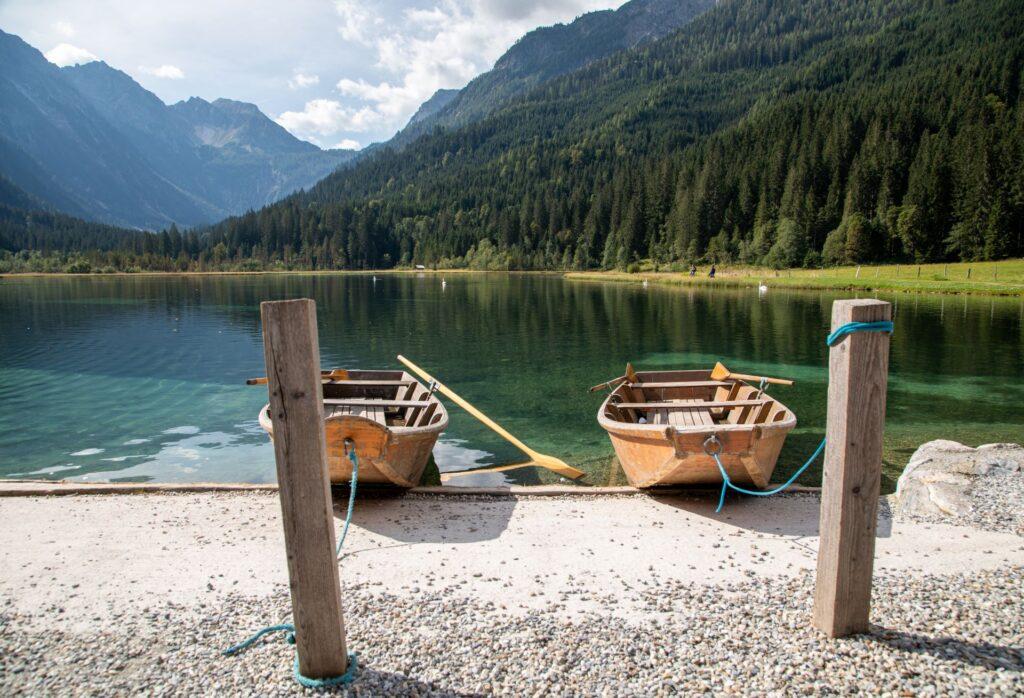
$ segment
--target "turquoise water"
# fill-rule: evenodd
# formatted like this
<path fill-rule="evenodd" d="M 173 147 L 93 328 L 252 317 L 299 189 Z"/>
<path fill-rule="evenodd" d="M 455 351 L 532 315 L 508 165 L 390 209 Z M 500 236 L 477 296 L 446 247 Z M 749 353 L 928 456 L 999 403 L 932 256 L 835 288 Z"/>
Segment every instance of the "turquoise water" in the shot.
<path fill-rule="evenodd" d="M 852 294 L 748 289 L 688 289 L 567 281 L 555 275 L 450 274 L 443 290 L 439 275 L 285 275 L 167 277 L 152 276 L 0 278 L 0 477 L 106 480 L 267 482 L 274 479 L 273 449 L 255 421 L 267 389 L 243 385 L 246 377 L 263 375 L 259 301 L 309 296 L 317 301 L 323 366 L 399 368 L 394 355 L 404 353 L 537 449 L 562 458 L 588 472 L 585 485 L 624 482 L 595 416 L 602 396 L 587 394 L 587 387 L 620 374 L 627 359 L 639 369 L 708 367 L 719 359 L 734 370 L 794 378 L 797 385 L 772 391 L 796 412 L 799 422 L 783 453 L 776 476 L 791 472 L 821 439 L 824 423 L 827 351 L 824 345 L 832 300 Z M 881 296 L 896 303 L 886 435 L 886 487 L 890 488 L 915 447 L 928 439 L 951 438 L 974 445 L 1024 437 L 1024 305 L 1020 299 L 911 295 Z M 451 404 L 451 425 L 434 452 L 441 472 L 522 461 L 519 453 Z M 535 483 L 552 481 L 551 475 L 532 468 L 506 473 L 461 477 L 449 484 Z M 803 478 L 808 485 L 821 480 L 817 468 Z"/>

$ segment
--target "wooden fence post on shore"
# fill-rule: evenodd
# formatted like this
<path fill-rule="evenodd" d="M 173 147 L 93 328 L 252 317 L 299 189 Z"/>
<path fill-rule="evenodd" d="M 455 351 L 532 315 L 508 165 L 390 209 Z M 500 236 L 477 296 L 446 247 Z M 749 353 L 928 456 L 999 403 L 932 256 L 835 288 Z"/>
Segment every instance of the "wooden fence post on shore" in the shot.
<path fill-rule="evenodd" d="M 814 598 L 813 625 L 831 637 L 839 637 L 867 631 L 869 619 L 886 400 L 890 335 L 882 332 L 861 332 L 849 335 L 830 349 L 827 425 L 816 584 Z M 887 302 L 865 299 L 835 301 L 832 312 L 832 331 L 849 322 L 889 321 L 892 307 Z"/>
<path fill-rule="evenodd" d="M 261 302 L 261 312 L 274 446 L 284 529 L 299 671 L 308 678 L 328 678 L 344 674 L 348 667 L 338 569 L 335 553 L 335 536 L 332 504 L 327 467 L 315 303 L 311 299 Z"/>

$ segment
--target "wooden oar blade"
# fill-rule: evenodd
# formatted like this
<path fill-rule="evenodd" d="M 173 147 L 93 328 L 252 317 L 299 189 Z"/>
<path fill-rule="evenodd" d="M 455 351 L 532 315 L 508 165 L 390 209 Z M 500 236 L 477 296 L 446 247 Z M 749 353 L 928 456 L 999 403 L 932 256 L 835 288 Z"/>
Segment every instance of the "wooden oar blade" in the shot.
<path fill-rule="evenodd" d="M 712 380 L 720 381 L 729 378 L 731 374 L 727 368 L 720 362 L 716 362 L 715 366 L 712 370 L 710 376 Z"/>
<path fill-rule="evenodd" d="M 563 461 L 557 458 L 540 454 L 534 454 L 536 464 L 544 467 L 560 475 L 569 479 L 576 480 L 582 478 L 586 473 L 571 466 Z"/>

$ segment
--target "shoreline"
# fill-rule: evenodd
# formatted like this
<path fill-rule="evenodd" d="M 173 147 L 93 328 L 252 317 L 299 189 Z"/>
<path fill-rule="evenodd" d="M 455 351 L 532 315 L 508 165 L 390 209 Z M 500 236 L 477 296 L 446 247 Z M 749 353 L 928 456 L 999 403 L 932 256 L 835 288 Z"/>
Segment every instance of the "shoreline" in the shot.
<path fill-rule="evenodd" d="M 0 497 L 36 497 L 98 495 L 125 495 L 269 492 L 277 492 L 279 488 L 276 483 L 221 483 L 215 482 L 169 483 L 84 482 L 61 480 L 36 480 L 0 479 Z M 604 486 L 586 487 L 575 485 L 508 485 L 495 487 L 421 486 L 403 490 L 392 488 L 360 488 L 359 493 L 382 498 L 399 498 L 403 496 L 469 496 L 503 498 L 534 497 L 553 497 L 580 498 L 618 496 L 673 496 L 698 495 L 717 496 L 719 489 L 714 487 L 666 487 L 654 490 L 645 490 L 628 486 Z M 820 493 L 821 487 L 794 484 L 787 488 L 788 493 Z M 347 490 L 346 485 L 332 485 L 335 491 Z M 769 483 L 769 489 L 782 483 Z"/>
<path fill-rule="evenodd" d="M 798 291 L 845 291 L 863 293 L 876 292 L 933 295 L 965 295 L 1009 298 L 1024 297 L 1024 284 L 953 281 L 915 281 L 900 279 L 873 278 L 853 281 L 844 277 L 810 276 L 807 270 L 798 270 L 801 274 L 793 276 L 773 276 L 769 273 L 764 274 L 736 275 L 726 271 L 712 279 L 699 275 L 691 278 L 686 272 L 622 272 L 614 271 L 568 272 L 564 275 L 567 280 L 594 283 L 650 284 L 669 287 L 706 289 L 711 287 L 742 288 L 756 288 L 763 283 L 770 288 Z"/>
<path fill-rule="evenodd" d="M 763 282 L 770 288 L 810 291 L 880 292 L 934 295 L 963 295 L 1005 297 L 1024 297 L 1024 280 L 1018 281 L 1022 259 L 991 262 L 916 265 L 910 264 L 890 264 L 865 266 L 864 278 L 856 277 L 852 267 L 839 268 L 774 270 L 751 267 L 722 267 L 715 279 L 706 278 L 707 265 L 703 265 L 698 276 L 690 277 L 687 272 L 643 271 L 630 272 L 594 270 L 588 271 L 540 270 L 480 270 L 461 268 L 420 269 L 334 270 L 191 271 L 93 272 L 81 274 L 62 272 L 15 272 L 0 274 L 0 279 L 37 278 L 212 277 L 245 276 L 340 276 L 445 274 L 456 275 L 520 275 L 559 276 L 568 281 L 641 284 L 645 281 L 656 285 L 695 288 L 713 287 L 740 288 L 758 287 Z M 900 276 L 902 269 L 914 269 L 929 267 L 929 272 L 942 268 L 946 278 L 938 279 L 936 270 L 931 279 Z M 950 268 L 965 278 L 948 278 Z M 1003 281 L 998 281 L 999 271 L 1003 271 Z M 970 270 L 977 270 L 977 274 L 971 279 Z M 979 278 L 987 274 L 989 281 Z"/>

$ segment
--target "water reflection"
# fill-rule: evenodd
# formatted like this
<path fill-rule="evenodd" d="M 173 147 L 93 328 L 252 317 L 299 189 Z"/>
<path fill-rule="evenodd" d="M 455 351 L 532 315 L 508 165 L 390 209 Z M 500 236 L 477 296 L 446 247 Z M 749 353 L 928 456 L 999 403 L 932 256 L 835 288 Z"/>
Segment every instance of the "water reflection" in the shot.
<path fill-rule="evenodd" d="M 0 475 L 54 478 L 267 481 L 274 477 L 272 448 L 254 421 L 266 389 L 244 387 L 244 378 L 263 373 L 258 302 L 308 296 L 317 300 L 323 364 L 331 366 L 398 367 L 393 356 L 403 352 L 532 445 L 586 470 L 590 484 L 621 483 L 607 439 L 594 420 L 601 396 L 586 394 L 586 387 L 618 375 L 627 359 L 640 368 L 709 366 L 719 359 L 735 370 L 795 378 L 796 386 L 773 391 L 798 414 L 799 424 L 782 455 L 779 475 L 798 465 L 819 440 L 824 426 L 827 351 L 824 345 L 832 300 L 852 294 L 746 289 L 690 289 L 568 282 L 554 275 L 447 275 L 444 289 L 437 275 L 332 275 L 320 274 L 187 277 L 9 278 L 0 280 Z M 917 444 L 938 436 L 976 443 L 1019 439 L 1024 416 L 1023 303 L 1018 299 L 902 295 L 888 297 L 897 305 L 885 453 L 887 476 L 892 479 Z M 517 451 L 453 406 L 451 424 L 434 453 L 442 472 L 522 461 Z M 483 484 L 549 482 L 550 473 L 529 469 L 460 478 L 459 485 L 483 477 Z M 814 482 L 821 473 L 810 472 L 804 482 Z"/>

